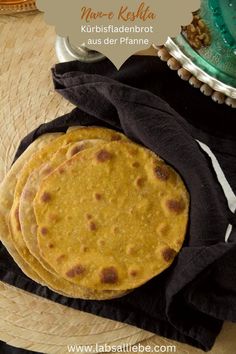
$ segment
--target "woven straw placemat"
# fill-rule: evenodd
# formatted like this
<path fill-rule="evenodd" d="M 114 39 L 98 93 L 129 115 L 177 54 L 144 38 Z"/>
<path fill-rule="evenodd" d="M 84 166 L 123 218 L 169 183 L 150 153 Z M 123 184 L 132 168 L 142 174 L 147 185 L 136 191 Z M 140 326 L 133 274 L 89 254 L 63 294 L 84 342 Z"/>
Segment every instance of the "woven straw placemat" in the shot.
<path fill-rule="evenodd" d="M 30 131 L 42 123 L 69 112 L 73 106 L 55 92 L 53 88 L 50 69 L 57 61 L 54 48 L 55 40 L 55 33 L 53 28 L 46 25 L 41 13 L 4 16 L 0 16 L 0 95 L 1 99 L 0 118 L 0 182 L 12 163 L 13 157 L 20 140 Z M 14 346 L 44 353 L 68 353 L 67 345 L 92 345 L 101 344 L 114 345 L 129 344 L 133 345 L 139 343 L 143 345 L 176 345 L 176 354 L 200 353 L 203 352 L 187 345 L 174 342 L 129 325 L 112 321 L 66 307 L 0 282 L 0 339 Z M 210 354 L 223 354 L 236 353 L 236 325 L 225 323 L 223 330 Z"/>

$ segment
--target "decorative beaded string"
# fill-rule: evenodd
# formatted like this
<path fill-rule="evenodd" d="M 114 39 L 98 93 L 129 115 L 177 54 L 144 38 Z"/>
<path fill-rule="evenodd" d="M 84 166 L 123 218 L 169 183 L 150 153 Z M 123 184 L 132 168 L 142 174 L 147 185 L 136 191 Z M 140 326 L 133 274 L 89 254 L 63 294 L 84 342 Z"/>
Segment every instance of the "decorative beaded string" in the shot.
<path fill-rule="evenodd" d="M 171 70 L 177 71 L 178 74 L 182 80 L 187 81 L 195 88 L 200 89 L 201 92 L 205 95 L 211 97 L 213 101 L 219 104 L 224 104 L 224 103 L 233 108 L 236 108 L 236 99 L 229 97 L 220 92 L 213 90 L 208 84 L 204 83 L 199 80 L 190 72 L 184 68 L 182 66 L 168 51 L 164 46 L 160 47 L 153 45 L 157 52 L 158 57 L 163 61 L 167 62 L 167 64 Z"/>

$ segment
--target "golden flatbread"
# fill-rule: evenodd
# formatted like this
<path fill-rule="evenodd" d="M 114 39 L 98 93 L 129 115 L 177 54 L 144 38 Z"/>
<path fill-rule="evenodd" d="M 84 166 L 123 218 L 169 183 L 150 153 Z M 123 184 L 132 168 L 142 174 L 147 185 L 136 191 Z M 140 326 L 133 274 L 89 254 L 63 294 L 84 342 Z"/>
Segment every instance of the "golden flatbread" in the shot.
<path fill-rule="evenodd" d="M 89 139 L 91 140 L 86 140 L 76 143 L 72 143 L 65 146 L 60 149 L 54 154 L 50 160 L 33 171 L 29 177 L 23 189 L 20 200 L 19 209 L 19 217 L 22 235 L 25 243 L 27 247 L 30 252 L 41 264 L 46 269 L 54 273 L 56 273 L 45 261 L 40 255 L 38 247 L 37 236 L 37 225 L 33 207 L 33 201 L 42 180 L 49 174 L 57 167 L 62 163 L 76 154 L 84 150 L 95 146 L 99 146 L 104 145 L 105 141 L 100 139 Z M 54 222 L 53 217 L 51 222 Z"/>
<path fill-rule="evenodd" d="M 0 239 L 12 257 L 20 267 L 27 276 L 43 285 L 45 284 L 41 278 L 31 268 L 19 254 L 16 249 L 12 239 L 10 231 L 8 225 L 9 214 L 13 203 L 15 187 L 19 176 L 24 166 L 33 154 L 55 139 L 61 135 L 60 133 L 55 133 L 51 134 L 46 134 L 40 137 L 34 141 L 16 161 L 11 168 L 2 182 L 0 186 Z"/>
<path fill-rule="evenodd" d="M 70 159 L 56 169 L 42 181 L 34 202 L 35 213 L 38 226 L 38 243 L 41 255 L 60 276 L 79 285 L 90 289 L 105 290 L 123 290 L 135 288 L 143 284 L 170 266 L 183 243 L 186 231 L 188 218 L 189 198 L 184 184 L 180 177 L 172 168 L 150 151 L 133 143 L 122 141 L 117 141 L 106 144 L 102 147 L 96 147 L 85 150 Z"/>
<path fill-rule="evenodd" d="M 21 172 L 15 189 L 14 200 L 10 215 L 9 224 L 14 245 L 17 251 L 24 260 L 31 268 L 34 272 L 38 274 L 40 279 L 43 279 L 44 283 L 51 289 L 68 296 L 90 299 L 107 299 L 121 296 L 128 292 L 114 291 L 99 291 L 87 289 L 83 287 L 75 285 L 63 279 L 44 268 L 30 252 L 25 243 L 22 233 L 19 215 L 19 210 L 21 195 L 28 178 L 33 171 L 51 159 L 53 154 L 62 148 L 72 143 L 84 140 L 101 138 L 108 141 L 123 139 L 127 139 L 123 135 L 107 129 L 98 128 L 92 127 L 94 128 L 81 128 L 64 135 L 60 138 L 56 139 L 53 143 L 48 145 L 32 156 L 31 160 L 27 163 Z M 72 154 L 77 153 L 78 149 L 72 146 L 67 153 L 67 158 Z M 57 161 L 59 161 L 63 156 L 59 151 Z"/>
<path fill-rule="evenodd" d="M 68 144 L 84 140 L 93 139 L 101 139 L 109 141 L 113 140 L 126 139 L 124 135 L 113 131 L 108 129 L 99 128 L 93 127 L 84 127 L 73 131 L 58 138 L 51 144 L 42 149 L 37 153 L 33 154 L 30 160 L 24 167 L 18 177 L 17 183 L 15 188 L 13 205 L 12 206 L 10 213 L 9 223 L 11 231 L 11 235 L 14 242 L 15 247 L 20 255 L 30 264 L 34 270 L 34 267 L 35 259 L 29 252 L 28 248 L 27 248 L 23 238 L 19 223 L 19 208 L 20 198 L 24 187 L 31 173 L 42 165 L 50 160 L 53 154 L 57 152 L 60 148 L 64 147 Z M 37 269 L 38 262 L 35 263 L 35 269 Z"/>

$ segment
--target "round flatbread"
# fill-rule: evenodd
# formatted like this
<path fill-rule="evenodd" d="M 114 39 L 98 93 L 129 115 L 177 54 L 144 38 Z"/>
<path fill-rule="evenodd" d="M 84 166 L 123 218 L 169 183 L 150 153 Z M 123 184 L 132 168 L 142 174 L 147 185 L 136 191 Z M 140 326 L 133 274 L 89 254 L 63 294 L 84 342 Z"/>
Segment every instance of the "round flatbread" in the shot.
<path fill-rule="evenodd" d="M 34 202 L 35 213 L 38 226 L 38 243 L 41 255 L 58 274 L 76 284 L 87 288 L 101 290 L 122 290 L 135 288 L 143 284 L 169 267 L 182 246 L 185 236 L 188 219 L 189 197 L 182 179 L 172 168 L 150 151 L 136 144 L 122 141 L 108 143 L 102 147 L 96 147 L 83 151 L 61 165 L 42 181 Z M 52 224 L 52 215 L 54 220 Z"/>
<path fill-rule="evenodd" d="M 68 281 L 61 278 L 44 268 L 30 252 L 25 243 L 22 233 L 19 215 L 19 211 L 21 195 L 29 177 L 32 172 L 43 164 L 48 162 L 57 151 L 71 143 L 84 140 L 100 138 L 109 141 L 124 139 L 126 139 L 124 135 L 115 132 L 107 129 L 92 127 L 87 128 L 79 128 L 70 133 L 64 135 L 42 149 L 38 153 L 34 154 L 28 163 L 24 167 L 19 175 L 15 190 L 13 205 L 10 212 L 9 225 L 13 242 L 18 253 L 22 258 L 31 268 L 48 287 L 55 291 L 68 296 L 87 299 L 98 299 L 96 300 L 108 299 L 124 295 L 128 291 L 99 291 L 88 289 L 75 285 Z M 67 154 L 75 153 L 72 147 L 72 151 L 68 150 Z"/>
<path fill-rule="evenodd" d="M 62 135 L 61 133 L 54 133 L 50 134 L 46 134 L 40 137 L 33 142 L 16 161 L 11 168 L 2 182 L 0 186 L 0 239 L 12 257 L 20 267 L 26 275 L 35 281 L 43 285 L 45 284 L 41 278 L 31 268 L 18 252 L 15 247 L 8 225 L 10 211 L 13 204 L 15 187 L 17 183 L 19 175 L 21 172 L 24 166 L 35 152 L 39 151 L 42 148 L 47 145 L 55 139 Z"/>
<path fill-rule="evenodd" d="M 86 149 L 96 146 L 101 146 L 107 143 L 103 140 L 99 139 L 89 139 L 91 140 L 86 140 L 76 143 L 72 143 L 65 146 L 60 149 L 54 154 L 50 160 L 33 171 L 29 177 L 23 189 L 20 200 L 19 209 L 19 217 L 21 228 L 22 235 L 25 243 L 27 247 L 30 252 L 41 264 L 46 269 L 51 272 L 56 273 L 55 272 L 44 259 L 40 256 L 37 239 L 37 225 L 33 206 L 33 202 L 39 187 L 43 179 L 53 171 L 57 167 L 62 163 L 74 156 L 76 154 Z M 53 224 L 53 215 L 51 221 Z"/>

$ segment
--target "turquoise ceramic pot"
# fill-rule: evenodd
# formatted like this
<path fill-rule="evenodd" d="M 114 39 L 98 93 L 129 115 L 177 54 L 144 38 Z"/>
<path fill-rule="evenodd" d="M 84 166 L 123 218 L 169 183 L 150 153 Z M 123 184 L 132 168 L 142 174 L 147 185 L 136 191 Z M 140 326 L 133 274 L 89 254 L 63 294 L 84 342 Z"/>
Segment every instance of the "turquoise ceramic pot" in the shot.
<path fill-rule="evenodd" d="M 212 41 L 210 46 L 196 51 L 190 46 L 185 37 L 181 35 L 175 39 L 169 39 L 166 45 L 171 54 L 182 63 L 182 65 L 199 79 L 208 84 L 217 91 L 222 92 L 228 96 L 236 99 L 236 0 L 202 0 L 200 14 L 206 23 L 211 33 Z"/>

